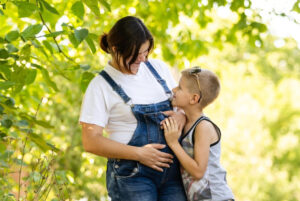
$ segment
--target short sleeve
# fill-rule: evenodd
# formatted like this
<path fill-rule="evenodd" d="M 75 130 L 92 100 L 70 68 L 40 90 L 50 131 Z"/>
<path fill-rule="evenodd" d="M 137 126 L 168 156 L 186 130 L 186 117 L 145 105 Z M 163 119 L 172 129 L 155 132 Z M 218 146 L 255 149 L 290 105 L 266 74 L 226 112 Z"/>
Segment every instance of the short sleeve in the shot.
<path fill-rule="evenodd" d="M 102 127 L 105 127 L 108 121 L 108 112 L 107 105 L 105 99 L 103 87 L 101 87 L 101 80 L 99 76 L 96 76 L 90 83 L 88 86 L 83 99 L 81 107 L 80 119 L 78 120 L 81 122 L 93 124 L 95 124 Z"/>

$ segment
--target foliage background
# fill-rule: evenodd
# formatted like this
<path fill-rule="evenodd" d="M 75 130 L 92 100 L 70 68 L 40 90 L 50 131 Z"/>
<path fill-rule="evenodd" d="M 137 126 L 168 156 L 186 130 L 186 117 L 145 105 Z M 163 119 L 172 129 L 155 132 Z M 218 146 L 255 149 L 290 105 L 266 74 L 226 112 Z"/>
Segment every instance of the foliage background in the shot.
<path fill-rule="evenodd" d="M 262 11 L 254 8 L 251 0 L 180 0 L 176 1 L 140 0 L 77 0 L 28 0 L 24 1 L 0 0 L 0 15 L 0 140 L 0 200 L 108 200 L 105 188 L 105 159 L 84 152 L 81 143 L 81 131 L 78 122 L 82 97 L 89 82 L 110 58 L 98 47 L 98 39 L 101 33 L 109 31 L 110 27 L 121 17 L 128 15 L 135 15 L 141 18 L 154 35 L 156 47 L 150 57 L 162 59 L 171 66 L 174 74 L 178 78 L 179 70 L 196 65 L 211 69 L 219 75 L 222 83 L 222 92 L 216 103 L 208 108 L 207 113 L 223 130 L 223 149 L 222 162 L 228 172 L 228 181 L 233 190 L 237 200 L 249 201 L 254 200 L 300 200 L 299 166 L 300 162 L 299 138 L 300 130 L 300 56 L 299 45 L 293 38 L 279 38 L 270 32 L 269 23 L 262 18 Z M 299 0 L 293 2 L 289 13 L 279 13 L 275 10 L 267 11 L 274 15 L 292 20 L 299 26 L 299 11 Z M 226 15 L 220 15 L 221 10 L 226 11 Z"/>

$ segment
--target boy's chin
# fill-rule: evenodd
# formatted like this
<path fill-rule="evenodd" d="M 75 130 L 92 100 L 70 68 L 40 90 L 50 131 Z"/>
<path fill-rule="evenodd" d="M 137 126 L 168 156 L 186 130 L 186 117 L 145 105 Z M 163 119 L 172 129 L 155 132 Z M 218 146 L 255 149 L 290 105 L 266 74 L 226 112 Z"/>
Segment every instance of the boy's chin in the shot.
<path fill-rule="evenodd" d="M 176 102 L 175 104 L 173 100 L 171 103 L 173 107 L 178 107 L 176 104 Z"/>

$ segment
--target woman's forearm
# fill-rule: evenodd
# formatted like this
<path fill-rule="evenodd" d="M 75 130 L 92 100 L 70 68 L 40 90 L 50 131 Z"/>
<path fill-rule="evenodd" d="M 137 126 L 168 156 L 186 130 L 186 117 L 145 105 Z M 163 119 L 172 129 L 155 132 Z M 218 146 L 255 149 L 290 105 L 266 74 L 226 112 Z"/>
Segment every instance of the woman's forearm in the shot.
<path fill-rule="evenodd" d="M 85 151 L 101 156 L 108 158 L 114 158 L 123 159 L 134 160 L 138 161 L 139 159 L 139 154 L 138 147 L 131 146 L 120 143 L 107 138 L 99 134 L 93 137 L 90 136 L 89 139 L 85 139 L 85 141 L 83 137 L 83 143 Z"/>
<path fill-rule="evenodd" d="M 99 126 L 91 124 L 82 123 L 82 140 L 84 149 L 88 152 L 101 156 L 109 158 L 114 158 L 131 160 L 135 160 L 141 163 L 158 171 L 163 171 L 162 167 L 170 167 L 169 165 L 172 161 L 173 156 L 171 154 L 165 153 L 159 150 L 166 146 L 162 144 L 147 144 L 142 147 L 138 147 L 127 145 L 114 141 L 103 136 L 103 128 Z"/>

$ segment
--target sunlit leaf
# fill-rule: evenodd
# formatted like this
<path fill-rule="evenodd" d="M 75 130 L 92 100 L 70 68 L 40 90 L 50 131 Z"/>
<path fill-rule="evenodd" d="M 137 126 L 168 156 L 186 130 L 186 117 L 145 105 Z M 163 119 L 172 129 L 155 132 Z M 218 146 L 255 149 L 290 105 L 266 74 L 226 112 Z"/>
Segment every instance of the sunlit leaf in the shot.
<path fill-rule="evenodd" d="M 84 70 L 88 70 L 92 67 L 88 64 L 80 64 L 80 68 Z"/>
<path fill-rule="evenodd" d="M 49 86 L 56 91 L 59 91 L 55 82 L 52 81 L 49 75 L 49 73 L 46 69 L 39 65 L 35 64 L 30 64 L 34 67 L 38 68 L 41 72 L 44 79 Z"/>
<path fill-rule="evenodd" d="M 45 47 L 49 50 L 52 55 L 53 53 L 53 49 L 50 43 L 46 40 L 45 40 L 42 42 Z"/>
<path fill-rule="evenodd" d="M 76 38 L 74 33 L 72 33 L 68 35 L 70 41 L 76 49 L 77 46 L 78 48 L 79 43 Z"/>
<path fill-rule="evenodd" d="M 1 59 L 5 59 L 9 57 L 9 55 L 8 51 L 4 49 L 0 49 L 0 57 Z"/>
<path fill-rule="evenodd" d="M 74 32 L 75 37 L 78 42 L 81 43 L 88 35 L 88 30 L 86 29 L 78 29 L 80 30 L 76 29 Z"/>
<path fill-rule="evenodd" d="M 104 6 L 108 11 L 111 11 L 111 6 L 110 8 L 109 2 L 108 4 L 106 0 L 99 0 L 100 4 Z"/>
<path fill-rule="evenodd" d="M 7 33 L 5 37 L 6 40 L 10 42 L 15 40 L 18 39 L 19 35 L 19 32 L 17 31 L 12 31 L 8 33 Z"/>
<path fill-rule="evenodd" d="M 293 8 L 292 9 L 292 10 L 297 12 L 300 13 L 300 0 L 297 0 L 294 4 Z"/>
<path fill-rule="evenodd" d="M 13 1 L 13 3 L 15 3 L 17 5 L 18 9 L 18 14 L 20 18 L 24 17 L 28 17 L 32 15 L 34 12 L 38 10 L 38 9 L 36 5 L 25 1 Z"/>
<path fill-rule="evenodd" d="M 20 52 L 20 60 L 24 60 L 28 61 L 30 60 L 31 50 L 31 45 L 29 44 L 27 44 L 23 46 Z"/>
<path fill-rule="evenodd" d="M 92 39 L 91 39 L 88 35 L 85 39 L 92 53 L 95 53 L 96 52 L 96 48 Z"/>
<path fill-rule="evenodd" d="M 21 35 L 26 39 L 34 37 L 35 35 L 39 33 L 42 29 L 43 25 L 39 24 L 34 24 L 36 25 L 31 25 L 26 28 L 22 33 L 21 31 Z"/>
<path fill-rule="evenodd" d="M 28 84 L 26 85 L 32 84 L 35 80 L 37 73 L 38 72 L 34 69 L 27 69 L 27 73 L 28 72 L 26 77 L 25 84 Z"/>
<path fill-rule="evenodd" d="M 44 0 L 40 0 L 44 3 L 43 4 L 47 10 L 51 12 L 52 13 L 59 15 L 58 11 L 52 6 Z"/>
<path fill-rule="evenodd" d="M 97 0 L 83 0 L 83 1 L 90 9 L 96 16 L 100 16 L 100 12 Z"/>
<path fill-rule="evenodd" d="M 83 3 L 80 1 L 75 2 L 72 6 L 71 9 L 74 15 L 76 15 L 79 19 L 83 20 L 84 12 L 85 12 Z"/>
<path fill-rule="evenodd" d="M 84 72 L 81 77 L 81 79 L 80 86 L 82 91 L 84 92 L 86 89 L 89 83 L 93 78 L 95 75 L 89 72 Z"/>
<path fill-rule="evenodd" d="M 60 35 L 65 33 L 65 31 L 55 31 L 57 32 L 53 32 L 49 34 L 45 34 L 44 37 L 56 37 Z"/>
<path fill-rule="evenodd" d="M 15 84 L 15 82 L 10 81 L 6 81 L 4 82 L 0 82 L 0 87 L 1 91 L 3 89 L 8 89 L 14 86 Z"/>
<path fill-rule="evenodd" d="M 49 145 L 49 143 L 44 140 L 41 135 L 38 135 L 34 133 L 30 133 L 28 136 L 30 140 L 34 142 L 41 150 L 45 152 L 49 150 L 52 150 L 57 151 L 56 147 L 54 150 L 53 148 L 54 146 L 53 145 Z"/>
<path fill-rule="evenodd" d="M 9 53 L 18 52 L 18 50 L 15 46 L 11 44 L 7 44 L 6 47 Z"/>
<path fill-rule="evenodd" d="M 9 119 L 5 119 L 1 120 L 1 126 L 8 128 L 10 128 L 12 126 L 13 122 Z"/>

